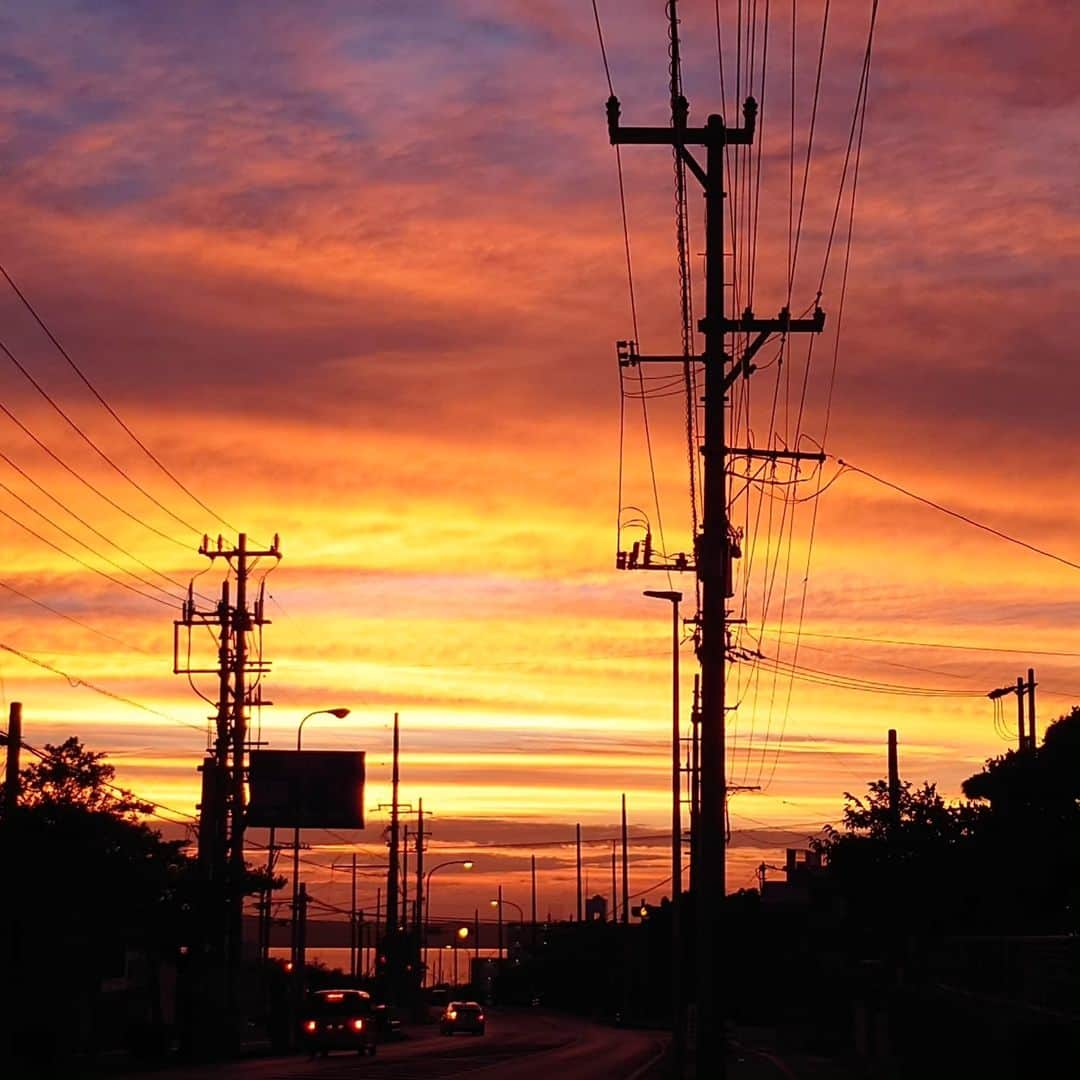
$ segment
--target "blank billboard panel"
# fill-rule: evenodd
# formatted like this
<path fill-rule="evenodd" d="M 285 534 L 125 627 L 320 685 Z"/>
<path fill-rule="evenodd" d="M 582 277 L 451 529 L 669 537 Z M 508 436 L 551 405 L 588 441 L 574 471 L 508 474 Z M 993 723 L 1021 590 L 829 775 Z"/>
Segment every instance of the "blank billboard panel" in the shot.
<path fill-rule="evenodd" d="M 246 817 L 247 825 L 281 827 L 359 829 L 364 827 L 363 802 L 365 771 L 365 753 L 361 751 L 304 751 L 252 750 L 250 757 L 249 783 L 250 797 Z"/>

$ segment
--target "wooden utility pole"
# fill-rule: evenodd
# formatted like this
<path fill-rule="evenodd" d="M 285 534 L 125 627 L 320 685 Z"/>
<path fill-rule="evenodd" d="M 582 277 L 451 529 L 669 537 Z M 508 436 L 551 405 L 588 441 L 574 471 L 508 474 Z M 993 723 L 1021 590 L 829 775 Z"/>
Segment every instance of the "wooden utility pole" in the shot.
<path fill-rule="evenodd" d="M 727 127 L 721 115 L 710 115 L 703 127 L 688 126 L 689 104 L 681 96 L 674 103 L 671 127 L 622 127 L 618 99 L 613 96 L 607 102 L 608 134 L 613 145 L 662 145 L 672 147 L 704 189 L 706 214 L 706 312 L 698 327 L 704 334 L 704 352 L 697 360 L 704 366 L 704 443 L 701 448 L 704 483 L 703 528 L 697 540 L 696 570 L 702 589 L 698 651 L 702 672 L 701 737 L 700 883 L 695 897 L 697 974 L 696 1075 L 711 1078 L 726 1077 L 726 987 L 735 981 L 724 950 L 722 909 L 725 895 L 726 848 L 725 675 L 727 643 L 727 599 L 732 595 L 730 560 L 739 555 L 727 516 L 727 394 L 737 379 L 749 377 L 755 369 L 752 359 L 773 335 L 822 331 L 825 314 L 816 306 L 811 319 L 793 318 L 786 307 L 774 318 L 758 319 L 750 309 L 728 318 L 725 299 L 724 246 L 724 156 L 726 147 L 753 143 L 758 106 L 752 97 L 745 100 L 742 127 Z M 686 355 L 643 357 L 634 344 L 620 351 L 620 363 L 627 367 L 649 362 L 686 364 Z M 739 456 L 823 460 L 823 455 L 737 448 Z M 727 351 L 727 336 L 738 335 L 747 343 L 737 358 Z M 705 147 L 705 166 L 694 157 L 690 147 Z"/>
<path fill-rule="evenodd" d="M 1029 668 L 1027 689 L 1028 693 L 1028 745 L 1030 749 L 1034 750 L 1037 744 L 1036 739 L 1035 696 L 1035 674 L 1033 668 Z"/>
<path fill-rule="evenodd" d="M 1018 737 L 1017 746 L 1018 752 L 1036 748 L 1035 696 L 1036 681 L 1034 669 L 1029 667 L 1026 684 L 1022 675 L 1017 677 L 1015 686 L 1009 685 L 992 690 L 986 695 L 992 700 L 996 700 L 1015 692 L 1017 699 L 1017 733 Z M 1028 714 L 1025 719 L 1025 695 L 1028 703 Z"/>
<path fill-rule="evenodd" d="M 889 729 L 888 734 L 888 802 L 890 821 L 893 828 L 898 827 L 900 820 L 900 783 L 898 765 L 898 754 L 897 733 L 895 729 Z"/>
<path fill-rule="evenodd" d="M 20 753 L 22 744 L 22 703 L 13 701 L 9 707 L 9 716 L 6 740 L 5 791 L 5 812 L 10 814 L 18 804 L 19 788 Z"/>

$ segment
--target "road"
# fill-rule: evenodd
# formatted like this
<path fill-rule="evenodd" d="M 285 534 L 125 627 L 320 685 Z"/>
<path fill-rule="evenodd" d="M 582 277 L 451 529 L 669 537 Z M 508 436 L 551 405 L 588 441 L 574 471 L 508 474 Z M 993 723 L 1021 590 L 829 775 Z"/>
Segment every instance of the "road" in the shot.
<path fill-rule="evenodd" d="M 666 1042 L 663 1033 L 618 1029 L 540 1011 L 488 1009 L 485 1036 L 457 1035 L 451 1038 L 440 1036 L 436 1027 L 409 1028 L 407 1040 L 382 1044 L 375 1059 L 348 1053 L 334 1053 L 326 1058 L 274 1057 L 195 1067 L 169 1068 L 139 1075 L 140 1080 L 203 1080 L 226 1077 L 238 1080 L 292 1080 L 298 1078 L 321 1080 L 452 1080 L 459 1077 L 480 1080 L 624 1080 L 646 1076 L 650 1065 L 659 1059 Z"/>

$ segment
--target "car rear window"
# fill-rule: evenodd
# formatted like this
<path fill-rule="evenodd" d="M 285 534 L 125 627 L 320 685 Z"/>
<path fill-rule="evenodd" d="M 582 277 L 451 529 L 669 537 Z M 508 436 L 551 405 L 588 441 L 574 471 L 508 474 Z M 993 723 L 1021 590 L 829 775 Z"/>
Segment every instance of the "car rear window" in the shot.
<path fill-rule="evenodd" d="M 309 1003 L 311 1011 L 317 1015 L 339 1016 L 344 1015 L 363 1015 L 371 1012 L 371 1005 L 370 998 L 360 993 L 332 992 L 313 995 Z"/>

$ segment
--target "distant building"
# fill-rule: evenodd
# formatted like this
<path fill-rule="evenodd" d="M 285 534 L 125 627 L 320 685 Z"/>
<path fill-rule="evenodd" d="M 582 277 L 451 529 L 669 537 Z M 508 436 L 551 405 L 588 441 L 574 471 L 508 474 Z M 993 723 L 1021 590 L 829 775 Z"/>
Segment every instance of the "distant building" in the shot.
<path fill-rule="evenodd" d="M 597 895 L 586 899 L 585 908 L 585 922 L 607 922 L 607 902 L 605 897 L 601 895 Z"/>

